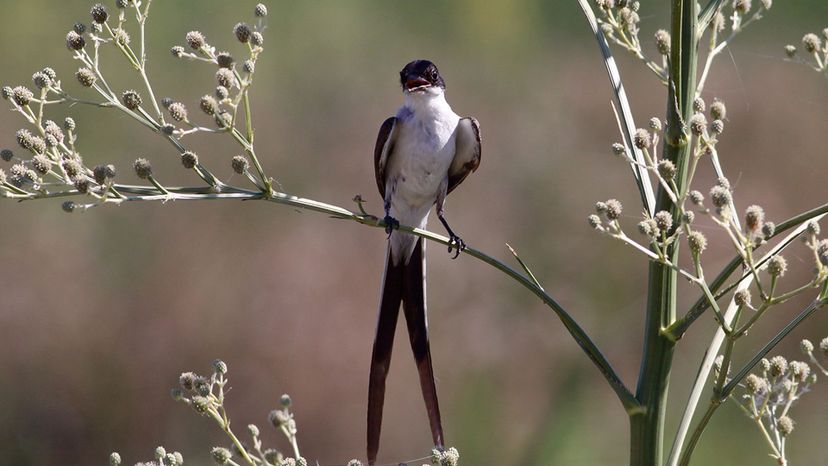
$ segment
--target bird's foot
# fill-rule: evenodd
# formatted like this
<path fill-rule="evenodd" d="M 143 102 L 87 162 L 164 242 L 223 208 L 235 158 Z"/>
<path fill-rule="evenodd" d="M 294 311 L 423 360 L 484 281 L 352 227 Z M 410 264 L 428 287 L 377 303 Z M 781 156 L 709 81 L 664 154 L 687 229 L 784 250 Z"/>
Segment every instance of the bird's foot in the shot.
<path fill-rule="evenodd" d="M 454 249 L 454 255 L 451 259 L 456 259 L 462 251 L 466 249 L 466 244 L 463 239 L 456 235 L 451 232 L 447 250 L 450 254 Z"/>
<path fill-rule="evenodd" d="M 383 222 L 385 225 L 385 231 L 389 237 L 394 229 L 398 229 L 400 225 L 399 221 L 398 221 L 389 215 L 386 215 L 383 220 Z"/>

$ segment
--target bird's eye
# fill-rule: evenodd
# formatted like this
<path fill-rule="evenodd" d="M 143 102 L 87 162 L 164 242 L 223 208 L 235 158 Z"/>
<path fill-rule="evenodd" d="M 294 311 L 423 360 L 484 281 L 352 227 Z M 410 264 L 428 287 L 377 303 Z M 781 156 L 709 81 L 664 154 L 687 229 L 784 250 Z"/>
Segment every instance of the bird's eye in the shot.
<path fill-rule="evenodd" d="M 437 80 L 438 76 L 437 70 L 432 68 L 430 71 L 430 78 L 435 81 Z"/>

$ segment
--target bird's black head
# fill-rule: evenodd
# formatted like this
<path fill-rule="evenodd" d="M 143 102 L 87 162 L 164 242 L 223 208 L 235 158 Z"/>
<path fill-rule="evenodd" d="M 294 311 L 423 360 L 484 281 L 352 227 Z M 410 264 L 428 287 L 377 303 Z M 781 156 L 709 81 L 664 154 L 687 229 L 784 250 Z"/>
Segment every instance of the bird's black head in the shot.
<path fill-rule="evenodd" d="M 412 92 L 425 91 L 431 88 L 437 88 L 445 90 L 445 83 L 437 68 L 431 61 L 425 60 L 416 60 L 407 64 L 400 72 L 400 82 L 404 92 Z"/>

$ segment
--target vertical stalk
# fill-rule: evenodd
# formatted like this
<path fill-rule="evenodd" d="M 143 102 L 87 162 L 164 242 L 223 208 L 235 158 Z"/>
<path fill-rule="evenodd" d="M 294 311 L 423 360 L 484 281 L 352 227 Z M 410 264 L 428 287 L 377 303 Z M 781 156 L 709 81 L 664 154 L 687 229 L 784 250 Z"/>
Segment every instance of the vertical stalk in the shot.
<path fill-rule="evenodd" d="M 631 436 L 630 464 L 636 466 L 660 466 L 663 461 L 664 418 L 675 342 L 664 330 L 676 321 L 677 274 L 674 269 L 652 262 L 649 266 L 648 297 L 645 324 L 645 338 L 636 396 L 645 409 L 644 414 L 630 416 Z M 676 183 L 678 192 L 684 192 L 687 181 L 690 157 L 690 139 L 687 129 L 687 123 L 692 115 L 692 103 L 695 96 L 697 56 L 697 0 L 671 0 L 671 52 L 670 56 L 667 111 L 667 126 L 663 151 L 664 157 L 672 161 L 677 167 Z M 670 199 L 668 192 L 662 187 L 658 189 L 656 210 L 669 210 L 678 224 L 679 209 Z M 679 246 L 675 243 L 667 247 L 666 254 L 670 263 L 678 263 Z"/>

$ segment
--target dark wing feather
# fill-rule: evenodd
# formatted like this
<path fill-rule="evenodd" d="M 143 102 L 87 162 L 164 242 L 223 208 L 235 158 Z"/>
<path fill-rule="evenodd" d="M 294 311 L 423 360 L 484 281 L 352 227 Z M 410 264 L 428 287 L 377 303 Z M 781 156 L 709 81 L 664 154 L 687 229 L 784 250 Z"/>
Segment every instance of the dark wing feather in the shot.
<path fill-rule="evenodd" d="M 449 193 L 461 183 L 468 175 L 479 167 L 481 159 L 481 137 L 479 121 L 472 117 L 467 117 L 461 119 L 456 130 L 456 146 L 455 155 L 449 170 L 449 178 L 447 192 Z"/>
<path fill-rule="evenodd" d="M 374 160 L 376 183 L 381 196 L 385 198 L 385 169 L 394 141 L 394 131 L 396 124 L 396 117 L 389 117 L 382 124 L 378 134 L 374 152 Z"/>

